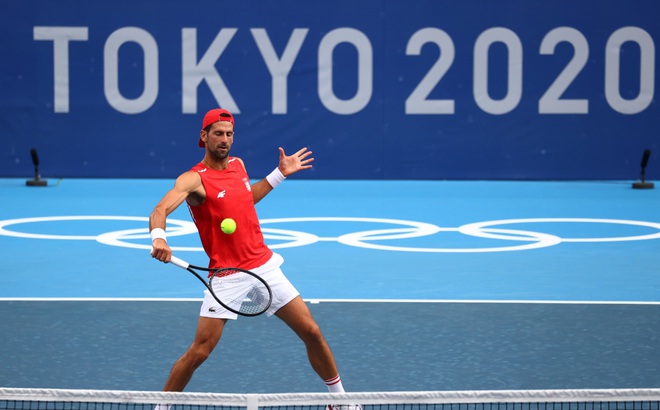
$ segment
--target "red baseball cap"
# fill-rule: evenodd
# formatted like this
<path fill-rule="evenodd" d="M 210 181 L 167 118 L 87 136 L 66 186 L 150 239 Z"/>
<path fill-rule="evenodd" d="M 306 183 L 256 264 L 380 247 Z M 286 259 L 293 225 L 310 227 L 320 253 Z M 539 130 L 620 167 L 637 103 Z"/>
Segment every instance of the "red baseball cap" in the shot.
<path fill-rule="evenodd" d="M 227 110 L 225 109 L 216 108 L 209 111 L 205 114 L 203 121 L 202 129 L 206 128 L 212 124 L 221 121 L 225 121 L 229 122 L 233 125 L 235 124 L 233 115 Z M 198 143 L 200 147 L 205 147 L 205 143 L 200 139 Z"/>

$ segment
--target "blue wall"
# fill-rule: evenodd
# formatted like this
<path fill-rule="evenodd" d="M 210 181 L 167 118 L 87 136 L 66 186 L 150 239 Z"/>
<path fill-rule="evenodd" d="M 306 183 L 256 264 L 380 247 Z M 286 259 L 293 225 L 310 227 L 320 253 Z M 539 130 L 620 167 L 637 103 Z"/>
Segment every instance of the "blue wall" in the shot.
<path fill-rule="evenodd" d="M 652 149 L 647 178 L 659 177 L 660 113 L 655 99 L 657 68 L 655 47 L 660 35 L 660 3 L 656 0 L 619 1 L 443 0 L 224 1 L 114 0 L 110 2 L 27 0 L 4 3 L 0 28 L 1 57 L 0 62 L 0 176 L 30 176 L 33 170 L 29 150 L 37 147 L 44 177 L 174 177 L 203 157 L 196 143 L 204 111 L 219 105 L 234 111 L 237 119 L 234 155 L 243 157 L 252 178 L 262 177 L 276 165 L 278 145 L 290 152 L 307 145 L 315 152 L 316 167 L 301 178 L 339 179 L 637 179 L 643 150 Z"/>

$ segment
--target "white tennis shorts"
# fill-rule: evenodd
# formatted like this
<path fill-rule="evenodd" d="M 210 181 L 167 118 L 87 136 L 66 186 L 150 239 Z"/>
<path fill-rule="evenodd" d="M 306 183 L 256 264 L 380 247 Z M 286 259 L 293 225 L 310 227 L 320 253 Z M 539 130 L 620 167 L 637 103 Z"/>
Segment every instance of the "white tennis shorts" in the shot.
<path fill-rule="evenodd" d="M 263 278 L 269 285 L 273 294 L 272 306 L 264 313 L 268 316 L 272 316 L 278 310 L 299 295 L 299 293 L 286 277 L 280 268 L 284 260 L 282 256 L 274 252 L 273 255 L 269 261 L 260 267 L 250 270 Z M 214 318 L 231 319 L 233 320 L 237 319 L 238 315 L 227 310 L 218 303 L 208 290 L 205 290 L 203 302 L 200 311 L 200 316 Z"/>

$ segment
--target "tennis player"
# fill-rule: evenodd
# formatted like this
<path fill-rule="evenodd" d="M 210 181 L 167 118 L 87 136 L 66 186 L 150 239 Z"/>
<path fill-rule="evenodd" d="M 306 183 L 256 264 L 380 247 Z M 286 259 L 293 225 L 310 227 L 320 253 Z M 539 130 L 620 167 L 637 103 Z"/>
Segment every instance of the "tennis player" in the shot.
<path fill-rule="evenodd" d="M 312 152 L 304 148 L 289 156 L 279 147 L 279 165 L 264 179 L 251 185 L 243 160 L 229 155 L 234 139 L 234 116 L 226 109 L 212 109 L 205 114 L 199 137 L 199 146 L 206 148 L 203 160 L 177 178 L 173 187 L 157 204 L 150 216 L 149 225 L 153 247 L 152 256 L 162 262 L 169 262 L 172 254 L 165 235 L 166 217 L 185 201 L 198 229 L 202 245 L 209 258 L 209 268 L 237 267 L 253 271 L 265 279 L 273 291 L 273 302 L 266 314 L 276 316 L 289 326 L 304 342 L 311 366 L 325 383 L 330 392 L 344 392 L 340 376 L 331 350 L 313 316 L 297 291 L 280 269 L 284 259 L 266 246 L 254 205 L 292 174 L 312 167 Z M 192 346 L 174 363 L 164 388 L 165 391 L 183 391 L 195 371 L 207 358 L 221 338 L 226 321 L 236 319 L 237 315 L 224 309 L 207 291 L 201 307 L 197 331 Z M 234 233 L 226 234 L 221 231 L 221 221 L 228 217 L 235 219 L 237 227 Z"/>

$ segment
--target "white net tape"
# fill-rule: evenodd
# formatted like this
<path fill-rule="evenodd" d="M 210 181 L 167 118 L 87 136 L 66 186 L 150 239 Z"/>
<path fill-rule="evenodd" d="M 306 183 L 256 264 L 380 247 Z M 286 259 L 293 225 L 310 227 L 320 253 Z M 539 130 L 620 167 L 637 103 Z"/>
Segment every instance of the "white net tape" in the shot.
<path fill-rule="evenodd" d="M 48 403 L 71 402 L 141 404 L 150 405 L 159 404 L 222 407 L 243 407 L 249 410 L 255 410 L 259 408 L 316 406 L 352 404 L 371 405 L 387 405 L 393 408 L 404 408 L 408 405 L 426 405 L 469 404 L 530 403 L 653 403 L 639 408 L 657 408 L 660 401 L 660 389 L 604 389 L 582 390 L 521 390 L 469 391 L 419 391 L 397 392 L 367 392 L 336 394 L 326 393 L 239 394 L 173 392 L 102 390 L 32 389 L 9 388 L 0 388 L 0 404 L 11 402 L 41 402 Z"/>

